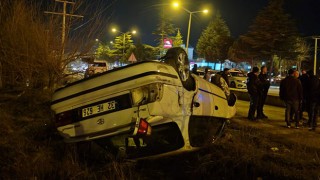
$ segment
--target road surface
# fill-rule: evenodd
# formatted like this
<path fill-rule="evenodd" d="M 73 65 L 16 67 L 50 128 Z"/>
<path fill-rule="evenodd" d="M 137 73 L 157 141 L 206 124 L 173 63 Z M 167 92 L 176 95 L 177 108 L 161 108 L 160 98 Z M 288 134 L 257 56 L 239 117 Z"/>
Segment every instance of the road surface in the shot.
<path fill-rule="evenodd" d="M 279 86 L 270 86 L 270 88 L 268 92 L 268 95 L 277 96 L 279 96 Z M 235 88 L 231 88 L 229 89 L 238 91 L 247 92 L 247 89 L 241 89 Z"/>

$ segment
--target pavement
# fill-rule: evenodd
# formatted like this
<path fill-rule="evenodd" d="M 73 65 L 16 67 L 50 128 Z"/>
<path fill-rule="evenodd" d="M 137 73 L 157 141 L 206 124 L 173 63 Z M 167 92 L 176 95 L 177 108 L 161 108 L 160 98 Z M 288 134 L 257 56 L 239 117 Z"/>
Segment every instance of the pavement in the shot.
<path fill-rule="evenodd" d="M 271 96 L 279 96 L 279 86 L 270 86 L 269 90 L 268 91 L 268 95 Z M 245 88 L 230 88 L 230 90 L 235 91 L 243 92 L 247 92 L 247 89 Z"/>
<path fill-rule="evenodd" d="M 284 107 L 284 104 L 282 100 L 280 100 L 279 95 L 279 87 L 277 86 L 271 86 L 269 89 L 267 98 L 265 103 L 269 105 L 275 106 Z M 244 89 L 234 88 L 230 88 L 230 91 L 234 93 L 237 97 L 237 99 L 247 101 L 249 101 L 249 96 L 247 90 L 248 89 L 242 88 Z"/>
<path fill-rule="evenodd" d="M 234 123 L 258 129 L 262 132 L 268 133 L 285 138 L 295 144 L 300 144 L 298 145 L 305 146 L 320 149 L 320 126 L 314 131 L 309 131 L 308 127 L 304 127 L 301 123 L 299 130 L 294 128 L 294 123 L 290 124 L 292 125 L 290 129 L 286 127 L 286 123 L 284 119 L 285 112 L 285 108 L 276 106 L 266 105 L 264 107 L 264 114 L 268 116 L 268 119 L 266 119 L 255 121 L 249 121 L 247 118 L 249 107 L 249 102 L 247 101 L 238 100 L 236 104 L 237 110 L 236 114 L 230 121 Z M 307 114 L 305 111 L 303 115 L 307 119 Z M 319 117 L 318 120 L 319 123 Z"/>

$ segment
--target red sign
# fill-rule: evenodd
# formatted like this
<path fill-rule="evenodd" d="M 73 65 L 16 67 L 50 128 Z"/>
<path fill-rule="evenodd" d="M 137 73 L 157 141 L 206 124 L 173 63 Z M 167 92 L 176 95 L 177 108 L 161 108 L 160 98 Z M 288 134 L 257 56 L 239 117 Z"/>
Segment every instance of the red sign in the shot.
<path fill-rule="evenodd" d="M 132 62 L 136 62 L 137 61 L 135 55 L 132 53 L 129 58 L 128 61 Z"/>
<path fill-rule="evenodd" d="M 165 38 L 164 41 L 164 48 L 167 48 L 168 49 L 172 47 L 172 40 L 168 38 Z"/>

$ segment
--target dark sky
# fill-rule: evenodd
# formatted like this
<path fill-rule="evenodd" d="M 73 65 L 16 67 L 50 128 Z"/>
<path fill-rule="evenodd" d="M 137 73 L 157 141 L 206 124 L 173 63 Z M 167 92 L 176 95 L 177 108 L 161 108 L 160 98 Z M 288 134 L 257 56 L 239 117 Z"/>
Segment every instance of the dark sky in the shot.
<path fill-rule="evenodd" d="M 173 9 L 168 3 L 173 2 L 169 0 L 116 0 L 114 5 L 108 10 L 113 11 L 113 13 L 106 26 L 111 28 L 113 25 L 117 25 L 122 32 L 129 31 L 133 28 L 137 29 L 139 38 L 146 44 L 154 45 L 157 43 L 153 40 L 156 38 L 152 33 L 155 29 L 158 22 L 160 9 L 165 7 L 165 11 L 177 28 L 180 28 L 185 43 L 186 40 L 189 15 L 187 12 L 180 10 L 178 11 Z M 183 1 L 183 6 L 191 11 L 201 10 L 203 5 L 209 6 L 210 13 L 206 15 L 199 13 L 193 15 L 190 38 L 190 46 L 196 46 L 197 39 L 199 38 L 203 29 L 205 29 L 209 22 L 215 18 L 215 12 L 220 11 L 221 16 L 226 22 L 231 32 L 231 36 L 236 37 L 247 32 L 249 26 L 253 21 L 259 11 L 268 4 L 268 0 L 188 0 Z M 289 13 L 296 22 L 300 32 L 305 36 L 320 35 L 320 0 L 286 0 L 285 5 L 286 12 Z M 107 31 L 106 37 L 111 39 L 115 36 L 108 32 Z"/>

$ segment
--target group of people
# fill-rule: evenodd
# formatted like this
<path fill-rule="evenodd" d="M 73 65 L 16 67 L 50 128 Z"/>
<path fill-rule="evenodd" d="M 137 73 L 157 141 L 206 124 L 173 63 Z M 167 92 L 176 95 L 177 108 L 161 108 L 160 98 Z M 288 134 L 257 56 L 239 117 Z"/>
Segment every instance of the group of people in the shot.
<path fill-rule="evenodd" d="M 259 68 L 257 67 L 253 67 L 251 72 L 246 76 L 248 76 L 247 81 L 247 89 L 249 94 L 250 100 L 250 104 L 248 114 L 248 119 L 254 121 L 260 119 L 267 119 L 268 117 L 264 114 L 263 109 L 267 96 L 269 88 L 270 88 L 270 81 L 268 80 L 267 73 L 267 69 L 266 65 L 261 67 L 261 71 L 259 74 Z M 257 112 L 257 116 L 255 116 L 256 111 Z"/>
<path fill-rule="evenodd" d="M 281 81 L 280 85 L 280 89 L 279 93 L 280 99 L 284 101 L 286 105 L 285 115 L 285 119 L 287 127 L 291 129 L 291 121 L 293 117 L 295 124 L 295 128 L 299 128 L 299 122 L 303 117 L 303 112 L 306 111 L 308 112 L 308 118 L 307 125 L 309 126 L 309 130 L 315 130 L 317 125 L 317 118 L 320 105 L 320 82 L 319 78 L 315 76 L 312 70 L 306 71 L 302 70 L 302 74 L 300 77 L 298 70 L 290 69 L 286 78 Z"/>
<path fill-rule="evenodd" d="M 308 112 L 308 121 L 306 122 L 310 130 L 315 130 L 317 125 L 317 119 L 320 108 L 320 79 L 314 75 L 313 70 L 306 71 L 302 69 L 301 76 L 298 71 L 294 69 L 290 69 L 286 78 L 280 82 L 280 86 L 279 95 L 280 99 L 284 101 L 286 109 L 285 110 L 285 120 L 287 128 L 291 128 L 291 121 L 295 122 L 295 128 L 299 128 L 299 123 L 302 118 L 303 120 L 303 112 Z M 256 121 L 260 119 L 269 119 L 264 113 L 263 108 L 265 104 L 267 96 L 270 86 L 270 82 L 268 78 L 266 66 L 262 66 L 260 69 L 257 67 L 253 67 L 251 72 L 247 76 L 247 88 L 250 99 L 250 104 L 247 118 L 252 121 Z M 212 77 L 206 67 L 203 79 L 210 81 L 224 90 L 227 96 L 231 94 L 228 89 L 229 85 L 228 75 L 229 77 L 229 69 L 227 68 L 213 76 Z M 197 67 L 195 63 L 192 73 L 197 74 Z"/>
<path fill-rule="evenodd" d="M 280 88 L 279 95 L 280 99 L 284 101 L 286 107 L 285 112 L 285 120 L 287 128 L 291 128 L 291 121 L 295 121 L 295 128 L 299 128 L 299 123 L 303 116 L 304 111 L 308 112 L 308 119 L 307 123 L 310 130 L 315 130 L 317 123 L 317 118 L 320 105 L 320 80 L 314 75 L 312 70 L 307 71 L 303 70 L 301 76 L 299 75 L 299 71 L 293 69 L 289 69 L 287 77 L 280 82 Z M 259 73 L 259 67 L 253 67 L 252 70 L 248 75 L 247 82 L 247 89 L 249 94 L 250 100 L 250 105 L 248 113 L 248 119 L 254 121 L 260 119 L 264 119 L 269 118 L 264 114 L 263 109 L 266 99 L 270 85 L 267 75 L 267 66 L 262 66 Z"/>
<path fill-rule="evenodd" d="M 211 76 L 211 73 L 210 73 L 208 68 L 205 68 L 203 79 L 204 79 L 215 84 L 220 86 L 221 82 L 220 81 L 220 77 L 222 77 L 226 84 L 229 86 L 229 73 L 230 73 L 228 68 L 224 68 L 224 70 L 215 74 L 215 76 Z M 194 64 L 194 65 L 192 69 L 192 73 L 193 73 L 198 75 L 197 68 L 197 64 Z"/>
<path fill-rule="evenodd" d="M 221 88 L 224 92 L 227 98 L 228 101 L 230 96 L 229 85 L 229 79 L 230 69 L 226 68 L 224 68 L 224 70 L 215 74 L 214 76 L 211 76 L 211 73 L 210 73 L 208 68 L 205 68 L 203 79 L 212 83 L 216 85 Z M 193 68 L 192 69 L 192 73 L 195 74 L 199 75 L 197 71 L 197 64 L 194 64 Z"/>

